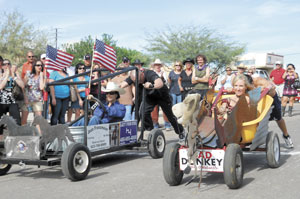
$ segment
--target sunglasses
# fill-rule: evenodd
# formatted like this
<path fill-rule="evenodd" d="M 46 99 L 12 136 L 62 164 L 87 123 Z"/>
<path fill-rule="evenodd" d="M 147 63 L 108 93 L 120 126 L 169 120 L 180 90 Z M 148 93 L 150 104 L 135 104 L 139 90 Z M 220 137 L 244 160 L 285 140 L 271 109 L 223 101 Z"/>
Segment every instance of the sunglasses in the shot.
<path fill-rule="evenodd" d="M 78 70 L 83 70 L 84 68 L 85 67 L 82 67 L 78 68 Z"/>
<path fill-rule="evenodd" d="M 34 66 L 41 67 L 43 66 L 40 64 L 38 64 Z"/>
<path fill-rule="evenodd" d="M 109 92 L 106 94 L 113 95 L 114 95 L 118 93 L 119 92 Z"/>
<path fill-rule="evenodd" d="M 36 56 L 28 56 L 28 58 L 34 58 Z"/>
<path fill-rule="evenodd" d="M 177 66 L 182 66 L 180 65 L 174 65 Z"/>
<path fill-rule="evenodd" d="M 3 65 L 10 65 L 10 63 L 3 63 Z"/>

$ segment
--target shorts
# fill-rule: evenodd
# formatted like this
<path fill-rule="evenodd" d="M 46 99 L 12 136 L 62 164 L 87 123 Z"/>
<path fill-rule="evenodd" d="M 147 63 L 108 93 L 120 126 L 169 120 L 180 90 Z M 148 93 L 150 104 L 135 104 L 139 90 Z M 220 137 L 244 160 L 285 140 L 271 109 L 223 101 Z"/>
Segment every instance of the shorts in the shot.
<path fill-rule="evenodd" d="M 39 101 L 40 102 L 30 102 L 27 104 L 23 103 L 21 110 L 24 111 L 29 111 L 30 109 L 30 108 L 35 112 L 39 112 L 43 111 L 43 102 Z"/>
<path fill-rule="evenodd" d="M 80 109 L 81 108 L 79 104 L 79 100 L 74 101 L 76 102 L 71 102 L 71 101 L 70 99 L 71 104 L 72 105 L 68 107 L 74 109 Z"/>
<path fill-rule="evenodd" d="M 276 119 L 274 120 L 278 121 L 282 119 L 281 108 L 281 101 L 279 99 L 277 93 L 273 98 L 274 100 L 272 105 L 273 107 L 270 117 L 269 121 L 270 119 L 270 121 Z"/>
<path fill-rule="evenodd" d="M 278 96 L 278 97 L 282 97 L 283 96 L 284 84 L 283 82 L 283 84 L 275 85 L 276 87 L 276 92 Z"/>

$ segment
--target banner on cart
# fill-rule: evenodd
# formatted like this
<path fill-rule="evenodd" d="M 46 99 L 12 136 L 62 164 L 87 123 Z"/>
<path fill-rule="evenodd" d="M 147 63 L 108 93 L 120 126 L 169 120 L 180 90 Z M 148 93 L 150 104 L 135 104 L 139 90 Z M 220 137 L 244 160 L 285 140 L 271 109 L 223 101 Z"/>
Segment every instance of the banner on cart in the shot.
<path fill-rule="evenodd" d="M 128 144 L 135 143 L 137 142 L 137 121 L 122 121 L 120 124 L 120 146 Z"/>
<path fill-rule="evenodd" d="M 87 127 L 87 145 L 90 151 L 92 152 L 104 149 L 108 149 L 110 147 L 109 144 L 110 140 L 109 133 L 109 124 L 100 124 L 102 125 L 88 126 Z"/>
<path fill-rule="evenodd" d="M 225 151 L 221 149 L 216 149 L 212 150 L 208 149 L 203 149 L 205 150 L 197 150 L 198 156 L 196 163 L 198 171 L 200 171 L 201 170 L 201 166 L 202 164 L 202 171 L 211 172 L 223 172 L 223 167 Z M 188 157 L 187 152 L 188 154 L 188 149 L 184 148 L 179 150 L 180 169 L 183 170 L 187 167 L 188 163 Z M 195 169 L 193 161 L 191 166 L 190 164 L 191 169 L 193 170 Z"/>

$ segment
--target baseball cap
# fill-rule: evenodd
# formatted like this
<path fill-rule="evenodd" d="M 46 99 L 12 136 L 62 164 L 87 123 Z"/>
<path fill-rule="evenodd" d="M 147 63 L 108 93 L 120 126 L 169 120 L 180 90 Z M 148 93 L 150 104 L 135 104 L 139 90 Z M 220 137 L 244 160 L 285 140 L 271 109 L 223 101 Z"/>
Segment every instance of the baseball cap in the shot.
<path fill-rule="evenodd" d="M 84 60 L 90 60 L 91 58 L 92 57 L 88 54 L 87 54 L 84 56 Z"/>
<path fill-rule="evenodd" d="M 276 60 L 275 65 L 282 65 L 282 62 L 281 61 L 277 61 Z"/>
<path fill-rule="evenodd" d="M 40 58 L 43 59 L 47 58 L 46 57 L 46 54 L 44 53 L 45 54 L 41 54 Z"/>

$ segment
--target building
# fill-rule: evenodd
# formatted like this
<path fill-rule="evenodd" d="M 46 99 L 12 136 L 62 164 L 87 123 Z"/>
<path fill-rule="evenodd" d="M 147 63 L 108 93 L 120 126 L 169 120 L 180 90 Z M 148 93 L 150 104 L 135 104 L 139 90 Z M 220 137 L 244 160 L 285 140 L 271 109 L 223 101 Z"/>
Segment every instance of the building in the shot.
<path fill-rule="evenodd" d="M 277 61 L 281 61 L 283 64 L 284 58 L 284 56 L 283 55 L 279 55 L 272 53 L 248 53 L 237 57 L 239 58 L 237 60 L 233 65 L 232 68 L 235 69 L 236 69 L 236 67 L 242 64 L 248 67 L 254 66 L 258 69 L 261 69 L 266 70 L 269 72 L 274 69 L 275 63 Z"/>

